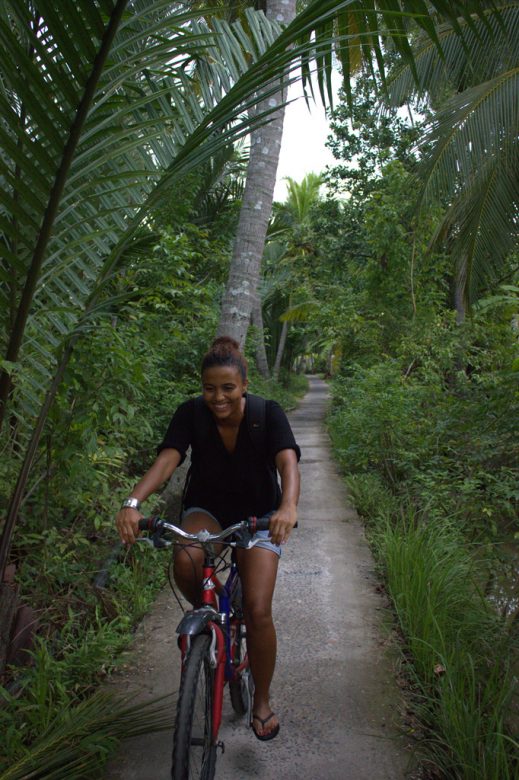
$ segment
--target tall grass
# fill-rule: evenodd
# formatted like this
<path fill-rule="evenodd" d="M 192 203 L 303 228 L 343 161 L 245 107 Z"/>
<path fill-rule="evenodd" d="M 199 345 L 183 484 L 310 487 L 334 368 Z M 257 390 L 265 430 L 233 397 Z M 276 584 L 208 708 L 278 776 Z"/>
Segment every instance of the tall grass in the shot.
<path fill-rule="evenodd" d="M 468 780 L 512 780 L 519 777 L 519 746 L 510 733 L 507 721 L 511 699 L 517 692 L 517 682 L 511 670 L 512 639 L 506 625 L 483 596 L 478 587 L 477 560 L 466 545 L 455 525 L 450 522 L 428 522 L 413 515 L 396 520 L 388 515 L 377 523 L 372 535 L 375 551 L 385 572 L 388 591 L 395 607 L 405 646 L 409 673 L 417 695 L 417 712 L 426 729 L 428 758 L 449 778 Z"/>
<path fill-rule="evenodd" d="M 75 705 L 68 706 L 56 713 L 45 729 L 19 759 L 11 763 L 0 776 L 2 780 L 28 780 L 33 777 L 48 780 L 92 780 L 103 776 L 103 768 L 110 755 L 122 739 L 127 739 L 137 735 L 172 729 L 173 723 L 174 703 L 171 696 L 165 696 L 157 700 L 142 704 L 132 705 L 129 697 L 118 699 L 108 691 L 98 691 L 88 699 Z"/>

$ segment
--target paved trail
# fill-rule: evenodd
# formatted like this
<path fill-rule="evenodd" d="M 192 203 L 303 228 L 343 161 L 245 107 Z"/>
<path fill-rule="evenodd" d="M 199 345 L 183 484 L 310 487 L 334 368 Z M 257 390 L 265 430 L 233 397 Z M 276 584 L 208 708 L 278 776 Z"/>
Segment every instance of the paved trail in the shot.
<path fill-rule="evenodd" d="M 226 745 L 225 753 L 218 756 L 216 780 L 316 780 L 404 780 L 409 757 L 401 737 L 397 736 L 394 721 L 398 716 L 399 698 L 381 627 L 383 604 L 375 589 L 372 559 L 364 539 L 362 529 L 331 458 L 328 437 L 322 425 L 328 396 L 325 382 L 311 377 L 310 391 L 290 419 L 303 455 L 301 463 L 302 487 L 298 527 L 283 553 L 276 590 L 274 610 L 278 636 L 278 659 L 272 703 L 282 722 L 279 738 L 265 744 L 255 739 L 242 720 L 237 720 L 226 700 L 221 737 Z M 140 630 L 136 642 L 137 657 L 144 657 L 122 687 L 139 690 L 139 698 L 151 698 L 177 688 L 178 653 L 174 632 L 179 613 L 171 594 L 164 592 Z M 171 734 L 161 734 L 128 743 L 108 769 L 106 780 L 168 780 Z"/>

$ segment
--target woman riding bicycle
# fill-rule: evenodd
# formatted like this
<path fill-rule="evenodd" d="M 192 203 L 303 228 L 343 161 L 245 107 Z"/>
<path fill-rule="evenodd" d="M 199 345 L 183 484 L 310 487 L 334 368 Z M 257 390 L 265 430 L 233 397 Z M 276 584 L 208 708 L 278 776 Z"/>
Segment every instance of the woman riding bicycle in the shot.
<path fill-rule="evenodd" d="M 272 602 L 281 547 L 287 542 L 296 523 L 299 492 L 299 449 L 282 408 L 274 401 L 265 401 L 265 452 L 252 439 L 246 422 L 247 396 L 247 363 L 236 342 L 227 336 L 215 340 L 202 361 L 202 406 L 192 399 L 180 405 L 173 416 L 154 463 L 124 502 L 116 521 L 121 541 L 132 545 L 139 534 L 140 503 L 159 488 L 182 462 L 190 445 L 192 464 L 183 503 L 182 527 L 191 534 L 205 528 L 214 533 L 250 516 L 270 516 L 269 532 L 258 532 L 261 539 L 251 550 L 236 549 L 237 562 L 242 583 L 244 615 L 247 629 L 247 650 L 255 686 L 252 727 L 259 740 L 270 740 L 279 733 L 279 720 L 270 707 L 269 694 L 276 658 L 276 634 L 272 619 Z M 199 547 L 176 545 L 174 564 L 175 581 L 184 595 L 195 607 L 201 604 L 203 551 Z M 205 433 L 203 444 L 196 434 L 203 428 Z M 276 469 L 281 479 L 281 491 L 277 482 Z M 204 420 L 196 419 L 196 415 L 205 416 Z"/>

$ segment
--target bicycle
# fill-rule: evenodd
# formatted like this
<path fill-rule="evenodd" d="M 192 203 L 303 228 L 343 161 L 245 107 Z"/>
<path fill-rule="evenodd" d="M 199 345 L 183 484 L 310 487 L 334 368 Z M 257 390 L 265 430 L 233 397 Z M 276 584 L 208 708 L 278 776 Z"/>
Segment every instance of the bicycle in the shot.
<path fill-rule="evenodd" d="M 235 712 L 251 721 L 254 686 L 250 672 L 246 648 L 246 635 L 241 603 L 241 583 L 235 561 L 223 566 L 230 571 L 224 584 L 217 576 L 224 569 L 217 569 L 214 546 L 217 542 L 234 548 L 238 542 L 249 549 L 256 543 L 252 538 L 257 530 L 268 530 L 269 520 L 252 518 L 233 525 L 214 535 L 205 530 L 192 534 L 159 518 L 144 518 L 139 523 L 139 529 L 152 532 L 151 543 L 156 547 L 166 547 L 172 543 L 163 539 L 164 532 L 169 532 L 178 539 L 202 545 L 204 551 L 202 608 L 188 610 L 177 627 L 182 660 L 181 676 L 174 733 L 171 776 L 173 780 L 211 780 L 214 776 L 218 749 L 224 750 L 224 743 L 217 741 L 222 715 L 224 687 L 228 682 L 231 704 Z"/>

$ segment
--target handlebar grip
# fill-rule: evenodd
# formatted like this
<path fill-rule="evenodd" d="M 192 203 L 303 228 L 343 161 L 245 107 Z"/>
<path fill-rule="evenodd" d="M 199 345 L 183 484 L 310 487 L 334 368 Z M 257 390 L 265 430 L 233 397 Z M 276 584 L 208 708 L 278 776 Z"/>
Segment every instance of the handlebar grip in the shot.
<path fill-rule="evenodd" d="M 160 518 L 155 516 L 156 517 L 152 517 L 144 518 L 140 519 L 138 525 L 140 531 L 148 531 L 153 532 L 158 530 L 162 527 L 162 522 Z"/>
<path fill-rule="evenodd" d="M 249 529 L 253 535 L 256 531 L 264 531 L 269 530 L 270 518 L 266 517 L 260 518 L 252 517 L 248 519 Z"/>

